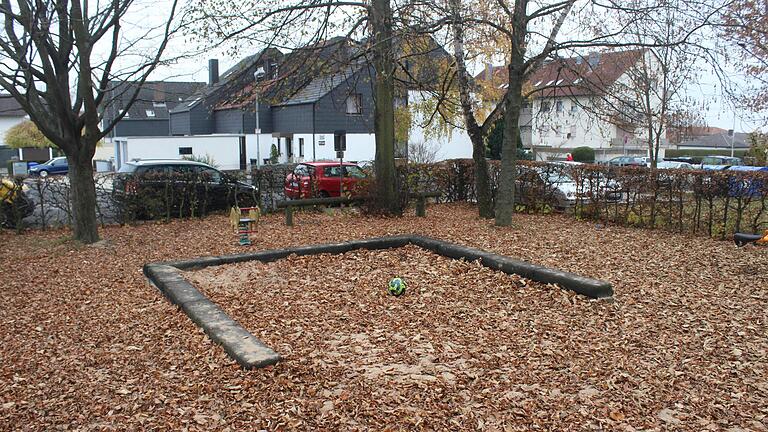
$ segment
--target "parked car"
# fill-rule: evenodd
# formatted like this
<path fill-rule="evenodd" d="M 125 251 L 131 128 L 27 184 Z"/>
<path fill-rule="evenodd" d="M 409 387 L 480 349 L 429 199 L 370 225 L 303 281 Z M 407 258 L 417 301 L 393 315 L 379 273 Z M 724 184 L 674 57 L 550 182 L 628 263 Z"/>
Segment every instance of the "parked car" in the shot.
<path fill-rule="evenodd" d="M 66 157 L 56 157 L 44 163 L 31 166 L 28 171 L 30 175 L 37 175 L 41 177 L 45 177 L 56 174 L 65 175 L 68 173 L 68 162 Z"/>
<path fill-rule="evenodd" d="M 171 203 L 175 213 L 183 206 L 188 207 L 193 200 L 199 208 L 203 206 L 207 210 L 222 210 L 234 205 L 248 207 L 257 204 L 256 187 L 240 181 L 204 163 L 185 160 L 138 160 L 125 163 L 116 174 L 113 184 L 116 198 L 126 200 L 139 207 L 136 212 L 152 217 L 152 200 L 168 200 L 171 193 L 176 196 Z M 195 188 L 190 192 L 190 187 Z"/>
<path fill-rule="evenodd" d="M 611 166 L 636 166 L 645 167 L 646 163 L 643 158 L 639 157 L 625 156 L 618 156 L 620 157 L 615 157 L 611 159 L 606 163 Z"/>
<path fill-rule="evenodd" d="M 715 156 L 707 156 L 703 157 L 701 163 L 704 165 L 721 165 L 738 166 L 743 165 L 742 158 L 725 156 L 713 155 Z"/>
<path fill-rule="evenodd" d="M 691 165 L 696 165 L 696 160 L 692 157 L 688 157 L 684 156 L 682 157 L 666 157 L 662 160 L 669 162 L 683 162 L 687 163 Z"/>
<path fill-rule="evenodd" d="M 694 169 L 695 167 L 691 164 L 686 162 L 672 161 L 662 161 L 657 163 L 657 169 Z"/>
<path fill-rule="evenodd" d="M 650 167 L 653 159 L 650 157 L 646 156 L 641 158 L 644 162 L 646 167 Z M 661 163 L 662 161 L 661 159 L 657 159 L 657 164 Z"/>
<path fill-rule="evenodd" d="M 746 197 L 758 197 L 762 196 L 765 186 L 764 180 L 760 179 L 750 178 L 750 176 L 729 176 L 729 195 L 733 197 L 739 196 Z M 727 169 L 728 172 L 745 173 L 768 173 L 768 167 L 750 166 L 732 166 Z"/>
<path fill-rule="evenodd" d="M 345 192 L 352 192 L 358 182 L 366 177 L 365 172 L 355 163 L 345 163 L 341 165 L 337 162 L 309 162 L 298 164 L 291 173 L 286 176 L 284 190 L 286 197 L 293 199 L 316 197 L 340 197 L 342 180 Z M 343 181 L 341 177 L 343 173 Z"/>
<path fill-rule="evenodd" d="M 700 168 L 707 170 L 722 170 L 726 169 L 730 166 L 739 166 L 743 165 L 742 159 L 735 157 L 722 156 L 714 155 L 709 156 L 702 157 Z"/>
<path fill-rule="evenodd" d="M 579 199 L 583 202 L 591 201 L 593 189 L 597 191 L 599 199 L 609 202 L 617 202 L 621 200 L 623 195 L 619 184 L 613 180 L 601 176 L 594 185 L 583 184 L 581 191 L 576 180 L 566 173 L 557 169 L 531 168 L 521 168 L 517 181 L 518 197 L 522 204 L 529 205 L 533 202 L 548 204 L 553 208 L 560 211 L 572 208 Z"/>

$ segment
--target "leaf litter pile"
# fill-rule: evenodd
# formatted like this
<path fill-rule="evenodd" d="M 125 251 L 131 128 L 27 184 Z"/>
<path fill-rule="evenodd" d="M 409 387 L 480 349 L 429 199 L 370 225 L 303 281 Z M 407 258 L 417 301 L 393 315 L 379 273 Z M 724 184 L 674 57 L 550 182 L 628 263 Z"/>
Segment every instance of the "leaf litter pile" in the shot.
<path fill-rule="evenodd" d="M 283 226 L 280 214 L 264 217 L 253 250 L 407 233 L 428 235 L 613 282 L 616 302 L 597 301 L 466 262 L 447 259 L 415 247 L 289 258 L 267 264 L 249 262 L 186 273 L 208 296 L 286 359 L 270 369 L 243 371 L 142 277 L 141 267 L 145 262 L 242 252 L 222 215 L 198 220 L 102 229 L 106 243 L 85 247 L 62 239 L 66 231 L 1 234 L 0 341 L 0 430 L 481 430 L 766 430 L 768 420 L 768 248 L 736 248 L 730 243 L 646 230 L 600 226 L 560 216 L 516 215 L 515 227 L 500 229 L 476 217 L 474 208 L 462 205 L 430 206 L 427 218 L 374 218 L 345 213 L 298 213 L 293 228 Z M 396 298 L 386 294 L 386 282 L 395 275 L 409 283 L 405 296 Z"/>

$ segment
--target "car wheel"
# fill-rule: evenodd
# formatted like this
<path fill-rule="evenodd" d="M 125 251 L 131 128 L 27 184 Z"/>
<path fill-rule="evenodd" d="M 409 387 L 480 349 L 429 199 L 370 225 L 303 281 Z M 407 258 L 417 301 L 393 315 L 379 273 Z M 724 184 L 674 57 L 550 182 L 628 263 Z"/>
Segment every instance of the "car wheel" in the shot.
<path fill-rule="evenodd" d="M 39 176 L 44 178 L 48 176 L 49 174 L 47 170 L 42 170 L 39 172 Z"/>
<path fill-rule="evenodd" d="M 329 198 L 330 196 L 328 192 L 326 191 L 320 191 L 319 196 L 322 198 Z"/>

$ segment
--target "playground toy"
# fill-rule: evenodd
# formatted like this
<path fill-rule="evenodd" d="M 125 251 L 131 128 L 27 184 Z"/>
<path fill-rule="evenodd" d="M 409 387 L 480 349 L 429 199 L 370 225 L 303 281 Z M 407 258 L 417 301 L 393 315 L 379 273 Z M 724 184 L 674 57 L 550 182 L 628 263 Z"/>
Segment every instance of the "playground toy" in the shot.
<path fill-rule="evenodd" d="M 405 293 L 406 288 L 406 284 L 404 280 L 398 277 L 391 279 L 388 285 L 388 290 L 390 294 L 395 296 L 399 296 Z"/>
<path fill-rule="evenodd" d="M 238 237 L 238 241 L 239 245 L 251 245 L 250 233 L 257 233 L 257 228 L 260 217 L 260 211 L 259 207 L 232 207 L 230 211 L 230 224 Z"/>
<path fill-rule="evenodd" d="M 765 230 L 762 234 L 734 233 L 734 240 L 735 244 L 739 247 L 745 246 L 746 244 L 753 243 L 760 245 L 768 245 L 768 230 Z"/>

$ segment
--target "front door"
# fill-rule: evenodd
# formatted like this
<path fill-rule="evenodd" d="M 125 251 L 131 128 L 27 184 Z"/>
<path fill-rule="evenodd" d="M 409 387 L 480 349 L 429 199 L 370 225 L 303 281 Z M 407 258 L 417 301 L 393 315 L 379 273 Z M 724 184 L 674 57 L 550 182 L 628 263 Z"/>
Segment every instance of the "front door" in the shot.
<path fill-rule="evenodd" d="M 245 136 L 239 136 L 239 158 L 240 170 L 246 170 L 247 168 L 246 140 Z"/>
<path fill-rule="evenodd" d="M 287 137 L 285 138 L 286 148 L 286 156 L 290 162 L 293 156 L 292 141 L 292 137 Z"/>

